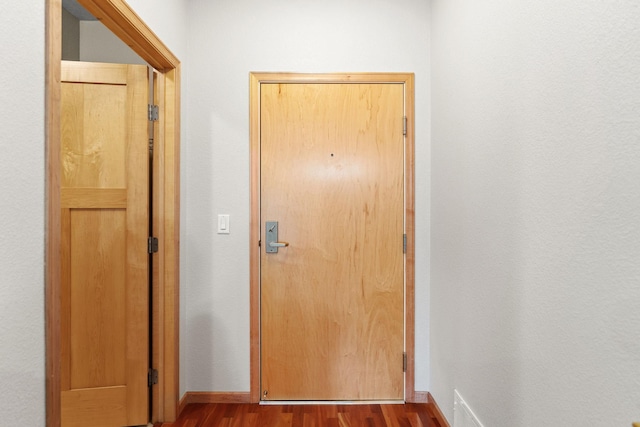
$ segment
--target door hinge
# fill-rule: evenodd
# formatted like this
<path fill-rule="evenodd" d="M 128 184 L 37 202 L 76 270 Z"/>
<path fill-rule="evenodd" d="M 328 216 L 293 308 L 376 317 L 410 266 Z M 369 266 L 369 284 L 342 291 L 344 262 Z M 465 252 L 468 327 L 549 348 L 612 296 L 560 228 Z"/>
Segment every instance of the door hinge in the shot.
<path fill-rule="evenodd" d="M 405 115 L 403 118 L 403 135 L 406 136 L 407 134 L 407 118 Z"/>
<path fill-rule="evenodd" d="M 154 144 L 154 140 L 153 138 L 149 138 L 148 142 L 149 146 L 147 147 L 149 147 L 149 151 L 152 152 L 153 152 Z"/>
<path fill-rule="evenodd" d="M 150 254 L 157 253 L 159 249 L 159 245 L 158 238 L 154 237 L 149 237 L 148 240 L 148 253 Z"/>
<path fill-rule="evenodd" d="M 403 372 L 406 372 L 407 370 L 407 353 L 405 352 L 403 352 Z"/>
<path fill-rule="evenodd" d="M 148 374 L 148 387 L 150 387 L 158 383 L 158 370 L 156 369 L 149 369 Z"/>
<path fill-rule="evenodd" d="M 406 254 L 407 250 L 407 235 L 405 234 L 403 234 L 403 253 Z"/>
<path fill-rule="evenodd" d="M 151 121 L 158 121 L 159 117 L 159 109 L 158 105 L 154 105 L 150 104 L 148 106 L 148 120 Z"/>

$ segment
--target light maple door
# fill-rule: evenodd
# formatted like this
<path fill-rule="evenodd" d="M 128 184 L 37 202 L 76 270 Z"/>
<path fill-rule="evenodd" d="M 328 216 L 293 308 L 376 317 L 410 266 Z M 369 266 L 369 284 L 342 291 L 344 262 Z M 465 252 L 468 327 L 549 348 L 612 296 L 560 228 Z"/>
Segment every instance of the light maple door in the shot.
<path fill-rule="evenodd" d="M 359 400 L 404 399 L 404 377 L 402 359 L 404 344 L 404 257 L 403 252 L 404 190 L 404 139 L 403 134 L 404 86 L 400 84 L 263 83 L 260 87 L 260 130 L 261 302 L 261 400 Z M 267 221 L 278 221 L 279 241 L 289 245 L 278 248 L 278 253 L 266 253 Z"/>
<path fill-rule="evenodd" d="M 147 381 L 149 350 L 148 250 L 147 245 L 149 222 L 148 127 L 147 115 L 148 91 L 147 67 L 138 65 L 103 64 L 62 61 L 61 119 L 62 129 L 61 170 L 62 241 L 61 352 L 61 410 L 63 427 L 114 427 L 146 424 L 148 420 L 148 392 Z"/>

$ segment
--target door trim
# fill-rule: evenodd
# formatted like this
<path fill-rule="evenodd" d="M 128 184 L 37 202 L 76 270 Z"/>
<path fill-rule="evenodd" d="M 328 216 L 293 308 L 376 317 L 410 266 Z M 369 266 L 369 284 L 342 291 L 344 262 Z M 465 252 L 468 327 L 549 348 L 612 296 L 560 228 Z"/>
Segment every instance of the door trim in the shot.
<path fill-rule="evenodd" d="M 180 137 L 180 62 L 153 32 L 123 0 L 78 0 L 81 4 L 160 73 L 158 85 L 160 114 L 154 157 L 154 200 L 156 204 L 153 219 L 154 234 L 160 239 L 160 249 L 154 262 L 159 267 L 154 271 L 153 296 L 154 317 L 151 328 L 154 363 L 159 372 L 159 383 L 154 386 L 151 421 L 174 421 L 177 415 L 179 366 L 178 330 L 179 314 L 179 233 L 180 195 L 179 191 Z M 47 210 L 45 268 L 46 422 L 47 427 L 61 426 L 60 356 L 60 295 L 61 283 L 59 250 L 61 241 L 60 228 L 60 135 L 61 53 L 62 11 L 61 0 L 46 0 L 45 59 L 46 66 L 45 101 L 46 181 L 45 185 Z"/>
<path fill-rule="evenodd" d="M 331 74 L 269 73 L 251 72 L 250 77 L 250 253 L 250 396 L 253 403 L 260 402 L 260 249 L 259 245 L 260 235 L 260 84 L 265 83 L 403 83 L 405 88 L 405 114 L 407 118 L 407 132 L 405 140 L 405 232 L 407 236 L 407 245 L 405 263 L 405 345 L 407 356 L 407 366 L 405 378 L 405 401 L 410 402 L 415 401 L 415 247 L 415 225 L 414 170 L 415 166 L 414 155 L 414 73 L 365 73 Z"/>

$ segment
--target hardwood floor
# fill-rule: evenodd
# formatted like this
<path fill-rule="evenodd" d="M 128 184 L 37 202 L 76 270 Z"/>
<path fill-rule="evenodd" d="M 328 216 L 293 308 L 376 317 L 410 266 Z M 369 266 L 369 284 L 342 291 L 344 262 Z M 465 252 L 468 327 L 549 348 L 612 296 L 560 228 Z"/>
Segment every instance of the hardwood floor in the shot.
<path fill-rule="evenodd" d="M 385 405 L 375 404 L 353 405 L 280 405 L 192 403 L 186 406 L 175 423 L 164 423 L 162 427 L 335 427 L 449 427 L 438 421 L 436 412 L 432 404 L 411 404 Z M 154 427 L 160 427 L 159 423 Z"/>

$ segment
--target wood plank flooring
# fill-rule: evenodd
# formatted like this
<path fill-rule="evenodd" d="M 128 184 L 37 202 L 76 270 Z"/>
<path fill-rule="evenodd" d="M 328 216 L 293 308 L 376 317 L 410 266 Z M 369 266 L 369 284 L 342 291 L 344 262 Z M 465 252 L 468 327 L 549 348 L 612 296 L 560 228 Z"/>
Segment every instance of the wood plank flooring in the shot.
<path fill-rule="evenodd" d="M 335 427 L 447 427 L 438 421 L 436 413 L 432 404 L 408 404 L 386 405 L 374 404 L 352 405 L 274 405 L 211 403 L 193 403 L 186 406 L 175 423 L 164 423 L 162 427 Z M 154 427 L 160 427 L 159 423 Z"/>

